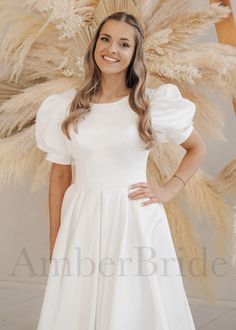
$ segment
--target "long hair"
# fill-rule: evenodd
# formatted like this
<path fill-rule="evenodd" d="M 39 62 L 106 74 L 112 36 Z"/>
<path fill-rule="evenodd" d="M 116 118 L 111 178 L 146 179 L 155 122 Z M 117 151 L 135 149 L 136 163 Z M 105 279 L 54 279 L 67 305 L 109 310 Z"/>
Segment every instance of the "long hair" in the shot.
<path fill-rule="evenodd" d="M 128 23 L 135 28 L 135 46 L 134 53 L 126 72 L 126 86 L 132 90 L 129 96 L 129 102 L 130 106 L 138 115 L 137 125 L 138 133 L 145 145 L 145 149 L 150 149 L 156 142 L 156 135 L 155 135 L 151 125 L 151 118 L 149 108 L 149 97 L 145 94 L 147 71 L 144 61 L 143 45 L 144 41 L 144 33 L 141 25 L 135 16 L 132 15 L 125 12 L 117 12 L 108 16 L 102 21 L 93 37 L 84 57 L 84 66 L 85 72 L 84 77 L 84 81 L 77 91 L 73 100 L 70 105 L 69 114 L 64 120 L 61 127 L 65 135 L 70 139 L 69 130 L 69 126 L 73 125 L 74 132 L 78 133 L 78 126 L 77 124 L 80 120 L 85 119 L 86 114 L 91 110 L 91 104 L 94 96 L 100 85 L 101 79 L 101 72 L 95 61 L 94 56 L 95 47 L 102 28 L 105 23 L 110 20 L 114 20 Z"/>

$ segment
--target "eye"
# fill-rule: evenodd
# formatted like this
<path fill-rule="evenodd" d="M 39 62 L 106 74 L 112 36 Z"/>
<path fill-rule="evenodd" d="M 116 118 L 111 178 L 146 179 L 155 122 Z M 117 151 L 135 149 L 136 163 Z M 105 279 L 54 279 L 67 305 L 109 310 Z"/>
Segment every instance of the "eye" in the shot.
<path fill-rule="evenodd" d="M 129 44 L 125 43 L 126 42 L 122 42 L 121 45 L 124 45 L 121 47 L 130 47 Z M 103 40 L 108 41 L 110 40 L 106 37 L 101 37 L 100 40 L 105 41 Z"/>
<path fill-rule="evenodd" d="M 106 39 L 107 40 L 109 39 L 105 37 L 101 37 L 100 40 Z"/>
<path fill-rule="evenodd" d="M 127 43 L 123 43 L 122 44 L 126 46 L 124 47 L 130 47 Z"/>

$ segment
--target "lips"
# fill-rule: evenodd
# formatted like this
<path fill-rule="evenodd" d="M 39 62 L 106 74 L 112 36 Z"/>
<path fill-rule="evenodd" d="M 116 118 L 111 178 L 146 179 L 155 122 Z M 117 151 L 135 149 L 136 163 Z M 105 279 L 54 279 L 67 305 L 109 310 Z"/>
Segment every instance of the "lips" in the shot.
<path fill-rule="evenodd" d="M 102 57 L 104 61 L 106 61 L 108 63 L 117 63 L 120 61 L 118 59 L 104 55 Z M 109 60 L 109 58 L 112 59 L 114 60 Z"/>

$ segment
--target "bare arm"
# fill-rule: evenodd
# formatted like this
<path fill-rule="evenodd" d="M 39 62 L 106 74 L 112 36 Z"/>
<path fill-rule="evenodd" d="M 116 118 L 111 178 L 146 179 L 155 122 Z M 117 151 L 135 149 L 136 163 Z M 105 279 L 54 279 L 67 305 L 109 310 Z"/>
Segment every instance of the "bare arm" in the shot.
<path fill-rule="evenodd" d="M 52 253 L 61 221 L 61 208 L 64 194 L 68 187 L 71 185 L 72 175 L 71 165 L 64 165 L 53 163 L 50 175 L 49 198 L 49 206 L 50 228 L 50 263 L 51 261 Z"/>
<path fill-rule="evenodd" d="M 194 128 L 189 138 L 185 142 L 180 145 L 187 151 L 177 169 L 175 173 L 179 177 L 184 180 L 185 184 L 190 179 L 199 168 L 205 157 L 206 153 L 206 145 L 204 141 L 200 135 L 195 128 Z M 172 177 L 165 185 L 165 187 L 172 192 L 174 196 L 182 189 L 184 185 L 178 178 Z"/>

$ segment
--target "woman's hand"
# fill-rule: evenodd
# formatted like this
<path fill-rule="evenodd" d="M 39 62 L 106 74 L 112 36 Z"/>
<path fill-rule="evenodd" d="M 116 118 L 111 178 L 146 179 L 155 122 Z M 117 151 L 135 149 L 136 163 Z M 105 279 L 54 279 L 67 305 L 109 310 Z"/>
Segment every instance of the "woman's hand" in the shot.
<path fill-rule="evenodd" d="M 146 198 L 150 198 L 151 199 L 147 201 L 142 203 L 141 205 L 145 206 L 154 203 L 161 202 L 159 203 L 164 203 L 168 202 L 173 198 L 175 197 L 175 193 L 172 190 L 165 187 L 154 187 L 145 182 L 138 182 L 140 183 L 133 184 L 128 187 L 129 189 L 134 188 L 139 188 L 128 195 L 128 197 L 135 200 L 138 199 Z"/>

